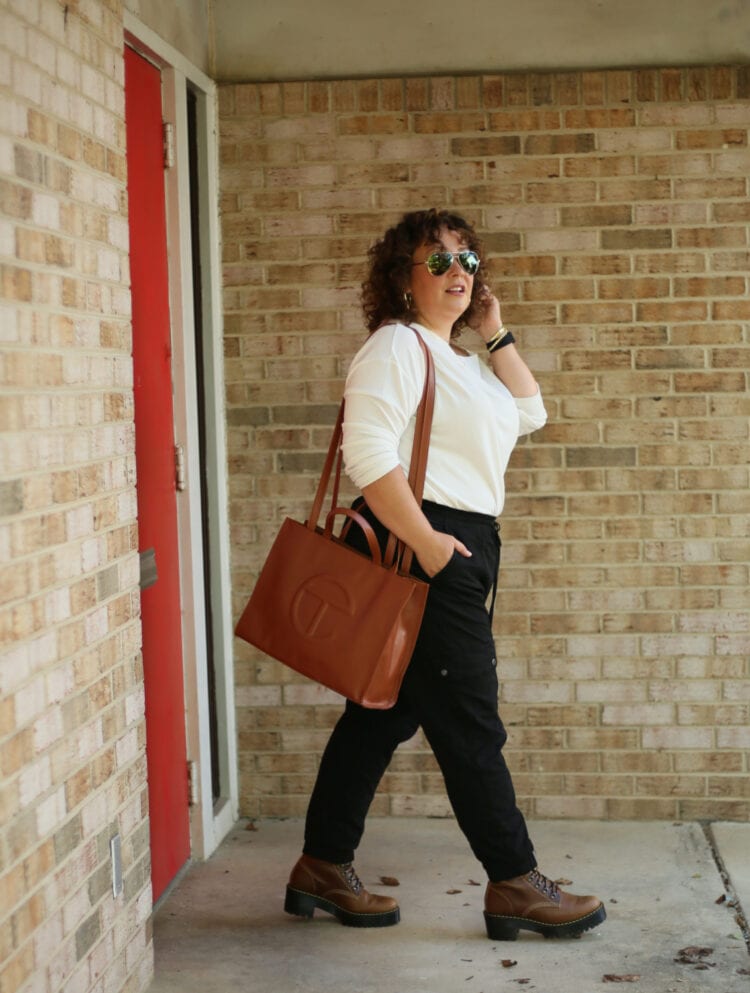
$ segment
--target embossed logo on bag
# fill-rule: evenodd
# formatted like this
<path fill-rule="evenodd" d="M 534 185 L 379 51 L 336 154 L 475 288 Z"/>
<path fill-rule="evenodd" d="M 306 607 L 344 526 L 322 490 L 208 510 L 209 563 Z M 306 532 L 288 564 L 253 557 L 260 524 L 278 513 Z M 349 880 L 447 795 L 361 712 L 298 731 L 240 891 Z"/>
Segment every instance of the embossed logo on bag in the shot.
<path fill-rule="evenodd" d="M 307 638 L 321 640 L 332 637 L 342 614 L 350 617 L 354 616 L 354 608 L 350 594 L 342 584 L 328 575 L 318 575 L 307 579 L 296 592 L 291 602 L 291 615 L 293 626 L 299 634 Z"/>

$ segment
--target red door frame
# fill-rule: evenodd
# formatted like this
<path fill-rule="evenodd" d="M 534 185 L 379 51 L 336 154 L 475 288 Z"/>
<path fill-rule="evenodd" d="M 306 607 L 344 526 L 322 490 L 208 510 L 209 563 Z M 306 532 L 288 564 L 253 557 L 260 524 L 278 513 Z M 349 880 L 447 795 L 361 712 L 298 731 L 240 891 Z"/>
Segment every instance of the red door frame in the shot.
<path fill-rule="evenodd" d="M 152 63 L 125 46 L 126 117 L 132 306 L 139 552 L 155 551 L 157 581 L 141 592 L 149 802 L 153 896 L 157 900 L 190 855 L 190 847 L 177 510 L 175 482 L 170 313 L 164 177 L 161 73 Z"/>

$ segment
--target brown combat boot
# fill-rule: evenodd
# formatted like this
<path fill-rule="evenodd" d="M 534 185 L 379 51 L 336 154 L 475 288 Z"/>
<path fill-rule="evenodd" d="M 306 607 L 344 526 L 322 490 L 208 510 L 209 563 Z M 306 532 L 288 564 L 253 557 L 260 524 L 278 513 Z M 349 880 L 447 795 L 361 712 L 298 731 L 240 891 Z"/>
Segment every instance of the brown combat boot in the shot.
<path fill-rule="evenodd" d="M 344 925 L 355 927 L 381 927 L 394 925 L 400 921 L 399 905 L 392 898 L 370 894 L 363 886 L 351 863 L 335 864 L 302 855 L 293 869 L 288 883 L 284 908 L 286 912 L 297 916 L 312 917 L 316 907 L 333 915 Z"/>
<path fill-rule="evenodd" d="M 488 884 L 485 896 L 485 918 L 488 938 L 495 940 L 516 940 L 519 929 L 535 931 L 547 937 L 576 937 L 605 920 L 606 912 L 603 904 L 596 896 L 578 896 L 561 891 L 557 885 L 535 869 L 525 875 L 501 882 Z"/>

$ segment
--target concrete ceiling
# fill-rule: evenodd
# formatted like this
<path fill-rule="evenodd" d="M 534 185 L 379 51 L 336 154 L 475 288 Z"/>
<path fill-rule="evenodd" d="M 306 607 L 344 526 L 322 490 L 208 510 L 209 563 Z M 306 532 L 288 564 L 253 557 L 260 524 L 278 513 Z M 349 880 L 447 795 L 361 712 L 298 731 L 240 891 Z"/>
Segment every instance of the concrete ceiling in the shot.
<path fill-rule="evenodd" d="M 561 70 L 652 66 L 750 64 L 750 0 L 213 0 L 213 76 L 224 81 L 327 79 L 379 76 Z"/>

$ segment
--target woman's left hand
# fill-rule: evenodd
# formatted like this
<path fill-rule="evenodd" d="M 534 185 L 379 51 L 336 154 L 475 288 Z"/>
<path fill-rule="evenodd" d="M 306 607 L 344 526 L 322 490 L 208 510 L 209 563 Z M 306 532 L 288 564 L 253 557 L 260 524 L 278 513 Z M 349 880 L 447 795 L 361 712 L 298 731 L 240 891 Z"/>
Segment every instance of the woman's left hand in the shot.
<path fill-rule="evenodd" d="M 485 283 L 480 289 L 479 296 L 479 314 L 470 325 L 482 338 L 486 342 L 493 336 L 502 325 L 502 321 L 500 304 L 498 298 Z"/>

